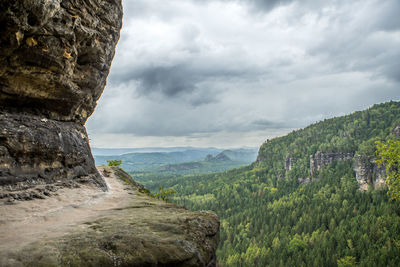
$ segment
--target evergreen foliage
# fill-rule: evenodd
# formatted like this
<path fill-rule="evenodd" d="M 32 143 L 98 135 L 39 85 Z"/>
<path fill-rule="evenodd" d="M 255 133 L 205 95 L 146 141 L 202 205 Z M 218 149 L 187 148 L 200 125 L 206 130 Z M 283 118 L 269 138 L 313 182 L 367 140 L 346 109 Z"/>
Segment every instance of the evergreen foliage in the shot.
<path fill-rule="evenodd" d="M 160 191 L 153 196 L 155 197 L 162 200 L 167 201 L 169 201 L 169 198 L 176 193 L 174 190 L 164 190 L 161 185 L 159 189 L 159 190 Z"/>
<path fill-rule="evenodd" d="M 386 144 L 378 141 L 377 144 L 377 150 L 379 158 L 378 163 L 385 166 L 387 177 L 386 182 L 389 187 L 389 194 L 392 200 L 398 200 L 400 197 L 400 141 L 389 140 Z"/>
<path fill-rule="evenodd" d="M 334 162 L 315 174 L 312 183 L 300 186 L 297 179 L 310 177 L 309 164 L 310 155 L 318 151 L 331 152 L 354 152 L 370 159 L 375 157 L 376 141 L 384 142 L 394 138 L 392 130 L 396 125 L 400 125 L 400 103 L 390 102 L 385 104 L 377 105 L 365 111 L 317 123 L 302 130 L 293 132 L 286 136 L 270 140 L 260 147 L 258 161 L 248 166 L 220 173 L 197 175 L 174 175 L 154 177 L 148 184 L 145 176 L 135 177 L 152 190 L 157 190 L 161 186 L 178 192 L 171 200 L 193 210 L 210 210 L 217 213 L 221 220 L 220 245 L 217 252 L 218 262 L 222 266 L 397 266 L 400 261 L 400 205 L 398 201 L 390 202 L 385 189 L 360 192 L 351 161 L 340 161 Z M 289 172 L 284 169 L 285 159 L 289 154 L 297 160 Z"/>
<path fill-rule="evenodd" d="M 107 166 L 116 167 L 120 167 L 122 163 L 122 162 L 121 160 L 107 160 Z"/>

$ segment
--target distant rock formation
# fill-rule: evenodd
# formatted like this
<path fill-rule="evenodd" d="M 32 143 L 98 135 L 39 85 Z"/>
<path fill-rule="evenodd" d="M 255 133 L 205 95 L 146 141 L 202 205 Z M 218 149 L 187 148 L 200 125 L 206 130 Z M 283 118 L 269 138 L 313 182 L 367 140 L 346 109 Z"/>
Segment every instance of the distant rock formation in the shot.
<path fill-rule="evenodd" d="M 105 184 L 97 173 L 89 147 L 87 134 L 83 125 L 94 110 L 96 103 L 104 88 L 122 23 L 122 8 L 120 0 L 77 1 L 73 0 L 56 0 L 46 1 L 16 0 L 0 2 L 0 60 L 0 195 L 7 196 L 7 192 L 14 192 L 12 196 L 19 198 L 17 191 L 53 183 L 93 182 L 105 189 Z"/>
<path fill-rule="evenodd" d="M 316 171 L 320 171 L 323 167 L 328 165 L 334 162 L 335 161 L 349 161 L 353 160 L 354 154 L 355 153 L 348 153 L 342 152 L 332 153 L 322 152 L 318 151 L 315 155 L 310 155 L 310 172 L 312 176 L 314 175 Z"/>
<path fill-rule="evenodd" d="M 362 191 L 368 190 L 369 185 L 372 185 L 376 190 L 385 186 L 386 176 L 385 167 L 377 165 L 376 159 L 371 160 L 358 154 L 355 158 L 354 166 L 354 170 L 356 174 L 356 178 L 359 185 L 359 189 Z"/>
<path fill-rule="evenodd" d="M 214 157 L 211 155 L 207 155 L 204 161 L 209 162 L 222 162 L 231 161 L 231 159 L 226 155 L 222 152 L 218 154 Z"/>
<path fill-rule="evenodd" d="M 220 162 L 231 161 L 231 159 L 225 154 L 221 152 L 221 153 L 218 154 L 214 157 L 215 161 Z"/>
<path fill-rule="evenodd" d="M 210 154 L 209 154 L 205 157 L 204 161 L 208 162 L 213 160 L 215 158 Z"/>
<path fill-rule="evenodd" d="M 398 138 L 400 138 L 400 125 L 399 125 L 393 129 L 393 134 Z"/>
<path fill-rule="evenodd" d="M 354 160 L 353 166 L 358 184 L 361 191 L 366 191 L 371 184 L 376 190 L 385 186 L 386 175 L 384 167 L 380 166 L 376 163 L 376 159 L 369 159 L 361 155 L 357 155 Z M 333 153 L 329 153 L 317 152 L 316 154 L 310 156 L 310 171 L 311 175 L 314 175 L 316 171 L 320 171 L 323 167 L 328 165 L 336 161 L 352 161 L 354 157 L 352 153 L 345 153 L 341 152 Z M 307 184 L 312 180 L 303 179 L 298 183 L 303 184 Z"/>
<path fill-rule="evenodd" d="M 290 171 L 292 169 L 293 165 L 296 161 L 296 158 L 289 154 L 289 156 L 288 154 L 285 160 L 285 171 Z"/>

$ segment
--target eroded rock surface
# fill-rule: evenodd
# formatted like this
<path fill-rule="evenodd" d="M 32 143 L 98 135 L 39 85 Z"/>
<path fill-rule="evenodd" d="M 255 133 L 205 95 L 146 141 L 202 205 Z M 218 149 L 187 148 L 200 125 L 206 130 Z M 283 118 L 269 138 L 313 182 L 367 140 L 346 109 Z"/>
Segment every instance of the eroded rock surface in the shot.
<path fill-rule="evenodd" d="M 63 182 L 72 183 L 79 181 L 92 182 L 105 188 L 98 174 L 89 148 L 87 135 L 83 125 L 94 109 L 97 101 L 103 91 L 121 28 L 122 9 L 121 0 L 16 0 L 0 2 L 0 177 L 0 197 L 7 196 L 7 192 L 13 192 L 13 196 L 21 196 L 16 191 L 39 185 Z"/>
<path fill-rule="evenodd" d="M 369 159 L 360 155 L 356 155 L 354 165 L 354 170 L 356 174 L 356 178 L 359 185 L 359 190 L 363 191 L 369 190 L 368 189 L 371 184 L 375 189 L 379 189 L 386 186 L 386 176 L 385 167 L 377 165 L 376 159 Z"/>
<path fill-rule="evenodd" d="M 393 133 L 395 137 L 400 138 L 400 125 L 399 125 L 393 129 Z"/>
<path fill-rule="evenodd" d="M 289 171 L 291 170 L 293 166 L 296 162 L 297 161 L 296 158 L 289 154 L 288 154 L 285 160 L 285 171 Z"/>
<path fill-rule="evenodd" d="M 88 139 L 85 128 L 81 125 L 73 122 L 62 122 L 43 118 L 38 116 L 4 113 L 0 113 L 0 194 L 0 198 L 7 197 L 12 197 L 18 199 L 27 194 L 23 190 L 40 188 L 47 184 L 70 184 L 74 182 L 93 182 L 105 189 L 106 187 L 95 167 L 93 159 L 90 151 Z"/>
<path fill-rule="evenodd" d="M 83 123 L 93 111 L 97 101 L 104 88 L 121 27 L 122 9 L 120 0 L 17 0 L 15 1 L 1 1 L 0 30 L 0 106 L 4 109 L 37 114 L 52 119 L 78 122 Z"/>
<path fill-rule="evenodd" d="M 319 152 L 319 151 L 314 155 L 310 155 L 310 171 L 312 176 L 316 171 L 320 171 L 323 167 L 328 165 L 336 161 L 349 161 L 353 160 L 353 158 L 354 154 L 352 153 L 339 152 L 335 153 L 331 153 Z"/>
<path fill-rule="evenodd" d="M 15 205 L 0 205 L 0 212 L 5 215 L 0 219 L 0 266 L 210 266 L 216 266 L 215 252 L 219 241 L 219 221 L 216 215 L 208 212 L 192 212 L 173 204 L 152 198 L 146 194 L 143 186 L 134 182 L 129 175 L 117 168 L 102 167 L 101 171 L 110 189 L 110 192 L 102 192 L 91 185 L 85 184 L 76 189 L 64 188 L 58 191 L 59 197 L 20 202 Z"/>

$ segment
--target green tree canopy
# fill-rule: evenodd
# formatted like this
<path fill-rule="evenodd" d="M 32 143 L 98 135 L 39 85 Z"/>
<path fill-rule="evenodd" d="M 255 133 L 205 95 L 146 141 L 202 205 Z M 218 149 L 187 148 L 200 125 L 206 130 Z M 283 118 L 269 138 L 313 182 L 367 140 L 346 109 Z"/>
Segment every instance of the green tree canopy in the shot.
<path fill-rule="evenodd" d="M 122 160 L 107 160 L 108 166 L 113 166 L 120 167 L 122 163 Z"/>
<path fill-rule="evenodd" d="M 392 200 L 398 200 L 400 197 L 400 141 L 389 140 L 387 143 L 380 142 L 376 142 L 377 146 L 378 163 L 385 166 L 387 177 L 386 182 L 389 188 L 388 194 L 390 195 Z"/>

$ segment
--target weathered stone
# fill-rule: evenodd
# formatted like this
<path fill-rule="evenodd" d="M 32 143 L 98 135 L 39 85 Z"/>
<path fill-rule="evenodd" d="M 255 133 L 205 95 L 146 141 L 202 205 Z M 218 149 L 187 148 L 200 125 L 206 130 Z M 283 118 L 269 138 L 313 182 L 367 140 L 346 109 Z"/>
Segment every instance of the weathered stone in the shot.
<path fill-rule="evenodd" d="M 398 138 L 400 138 L 400 125 L 399 125 L 393 129 L 393 134 Z"/>
<path fill-rule="evenodd" d="M 217 266 L 215 253 L 219 240 L 219 219 L 215 214 L 208 212 L 193 212 L 174 204 L 159 200 L 141 192 L 145 187 L 133 181 L 129 175 L 116 167 L 111 168 L 103 167 L 102 172 L 108 175 L 105 179 L 110 186 L 110 191 L 106 193 L 99 192 L 96 188 L 84 185 L 79 189 L 63 189 L 58 199 L 33 200 L 28 203 L 11 200 L 12 213 L 8 205 L 0 206 L 0 213 L 4 214 L 0 231 L 0 237 L 4 242 L 0 243 L 0 266 L 141 266 L 192 266 L 213 267 Z M 66 201 L 72 196 L 81 196 L 74 201 L 74 210 Z M 53 206 L 53 211 L 48 211 L 45 204 Z M 44 221 L 36 219 L 40 216 L 50 219 Z M 19 212 L 24 215 L 19 217 L 11 215 Z M 38 207 L 38 202 L 43 204 Z"/>
<path fill-rule="evenodd" d="M 311 175 L 314 175 L 316 171 L 320 171 L 323 167 L 328 165 L 336 161 L 349 161 L 353 160 L 354 153 L 348 153 L 342 152 L 332 153 L 322 152 L 318 151 L 315 155 L 310 155 L 310 171 Z"/>
<path fill-rule="evenodd" d="M 17 0 L 15 1 L 1 1 L 0 30 L 0 105 L 2 109 L 39 115 L 52 119 L 84 123 L 94 110 L 96 103 L 104 88 L 121 27 L 122 9 L 120 0 L 63 0 Z"/>
<path fill-rule="evenodd" d="M 291 170 L 293 166 L 296 161 L 296 157 L 295 159 L 292 155 L 289 154 L 289 156 L 288 154 L 285 160 L 285 169 L 286 171 L 290 171 Z"/>
<path fill-rule="evenodd" d="M 385 168 L 377 164 L 376 159 L 371 160 L 358 154 L 355 158 L 354 166 L 354 170 L 356 174 L 356 178 L 359 185 L 359 190 L 363 191 L 369 190 L 368 189 L 371 184 L 375 189 L 379 189 L 385 186 L 386 177 Z"/>
<path fill-rule="evenodd" d="M 17 0 L 0 2 L 0 82 L 0 191 L 13 191 L 45 184 L 63 181 L 68 185 L 74 182 L 93 182 L 105 188 L 98 174 L 89 148 L 87 135 L 83 125 L 94 110 L 96 103 L 104 88 L 122 23 L 122 8 L 120 0 Z"/>
<path fill-rule="evenodd" d="M 88 142 L 88 138 L 84 127 L 78 123 L 72 122 L 63 122 L 47 119 L 42 119 L 40 116 L 0 113 L 0 145 L 0 191 L 6 189 L 10 191 L 22 190 L 40 185 L 65 181 L 67 183 L 71 180 L 78 182 L 94 182 L 105 189 L 106 187 L 95 167 Z"/>

